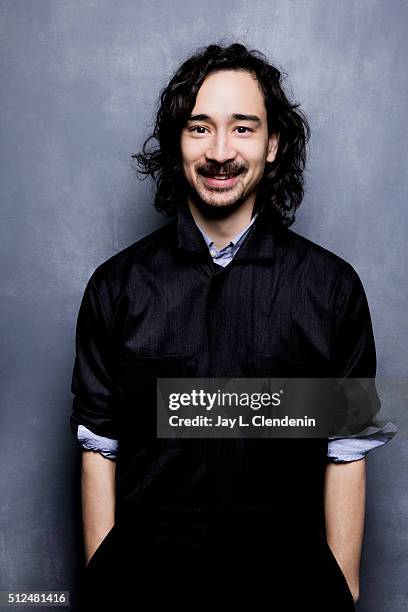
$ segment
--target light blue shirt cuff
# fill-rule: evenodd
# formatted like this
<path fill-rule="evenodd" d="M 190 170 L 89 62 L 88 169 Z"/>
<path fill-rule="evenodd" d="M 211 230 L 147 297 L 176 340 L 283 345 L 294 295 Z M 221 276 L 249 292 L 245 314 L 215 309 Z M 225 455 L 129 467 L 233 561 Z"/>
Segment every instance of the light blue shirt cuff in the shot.
<path fill-rule="evenodd" d="M 77 438 L 83 448 L 87 450 L 92 450 L 100 452 L 104 456 L 110 459 L 116 459 L 118 445 L 118 441 L 114 439 L 98 435 L 91 431 L 83 425 L 78 425 Z"/>
<path fill-rule="evenodd" d="M 397 430 L 396 425 L 389 421 L 387 424 L 381 427 L 370 426 L 358 433 L 348 437 L 333 437 L 329 438 L 328 451 L 327 455 L 330 460 L 336 462 L 342 462 L 359 460 L 365 457 L 369 451 L 385 444 L 393 438 Z"/>

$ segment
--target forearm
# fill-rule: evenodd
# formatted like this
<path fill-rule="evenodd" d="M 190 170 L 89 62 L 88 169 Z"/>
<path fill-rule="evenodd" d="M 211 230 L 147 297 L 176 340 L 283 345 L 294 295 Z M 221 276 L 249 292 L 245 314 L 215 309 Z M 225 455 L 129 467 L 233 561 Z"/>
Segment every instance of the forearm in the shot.
<path fill-rule="evenodd" d="M 356 602 L 359 595 L 359 576 L 362 540 L 363 538 L 365 511 L 366 481 L 366 459 L 343 463 L 329 463 L 326 468 L 325 489 L 325 517 L 327 541 L 345 576 L 353 596 Z"/>
<path fill-rule="evenodd" d="M 91 451 L 82 451 L 81 485 L 83 529 L 84 533 L 85 560 L 86 565 L 101 542 L 113 526 L 115 521 L 115 478 L 116 462 L 103 456 L 99 452 Z"/>

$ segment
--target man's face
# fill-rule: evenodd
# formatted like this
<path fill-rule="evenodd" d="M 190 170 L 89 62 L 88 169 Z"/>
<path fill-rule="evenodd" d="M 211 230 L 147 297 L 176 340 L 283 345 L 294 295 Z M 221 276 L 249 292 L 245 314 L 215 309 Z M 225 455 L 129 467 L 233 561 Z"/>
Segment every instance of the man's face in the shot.
<path fill-rule="evenodd" d="M 191 116 L 181 133 L 181 147 L 184 175 L 188 182 L 189 193 L 197 203 L 209 208 L 232 208 L 245 202 L 256 194 L 258 184 L 262 178 L 266 162 L 272 162 L 276 154 L 278 139 L 275 134 L 268 138 L 267 125 L 267 116 L 263 94 L 254 76 L 246 71 L 240 70 L 222 70 L 208 75 L 199 89 Z"/>

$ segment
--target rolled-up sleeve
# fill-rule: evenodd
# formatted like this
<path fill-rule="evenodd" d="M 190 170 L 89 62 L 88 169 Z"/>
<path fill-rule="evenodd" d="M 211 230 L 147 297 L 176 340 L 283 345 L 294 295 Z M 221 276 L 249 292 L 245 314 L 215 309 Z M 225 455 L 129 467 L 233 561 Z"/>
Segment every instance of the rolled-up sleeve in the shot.
<path fill-rule="evenodd" d="M 383 445 L 390 441 L 394 436 L 397 430 L 395 424 L 389 422 L 385 425 L 376 427 L 374 426 L 368 427 L 357 434 L 344 438 L 338 437 L 334 437 L 329 440 L 327 456 L 331 462 L 339 463 L 359 460 L 365 457 L 370 451 Z"/>
<path fill-rule="evenodd" d="M 88 450 L 97 451 L 105 457 L 111 459 L 116 460 L 118 441 L 114 439 L 95 434 L 83 425 L 78 425 L 77 438 L 83 449 Z"/>
<path fill-rule="evenodd" d="M 369 307 L 365 291 L 357 272 L 350 265 L 348 281 L 339 280 L 337 302 L 335 313 L 335 332 L 333 350 L 336 378 L 367 379 L 365 385 L 351 384 L 347 387 L 350 393 L 350 405 L 356 414 L 355 421 L 351 417 L 352 434 L 346 437 L 340 436 L 329 437 L 328 452 L 328 461 L 337 462 L 355 461 L 363 458 L 373 449 L 382 446 L 391 440 L 398 429 L 392 422 L 382 423 L 376 417 L 381 405 L 375 383 L 377 364 L 375 343 Z"/>
<path fill-rule="evenodd" d="M 87 284 L 82 299 L 77 319 L 75 342 L 76 351 L 71 386 L 71 390 L 74 395 L 70 420 L 71 431 L 79 441 L 84 430 L 77 430 L 81 425 L 98 436 L 114 440 L 118 439 L 117 424 L 115 416 L 115 388 L 113 371 L 114 361 L 114 345 L 110 319 L 96 287 L 94 272 Z"/>

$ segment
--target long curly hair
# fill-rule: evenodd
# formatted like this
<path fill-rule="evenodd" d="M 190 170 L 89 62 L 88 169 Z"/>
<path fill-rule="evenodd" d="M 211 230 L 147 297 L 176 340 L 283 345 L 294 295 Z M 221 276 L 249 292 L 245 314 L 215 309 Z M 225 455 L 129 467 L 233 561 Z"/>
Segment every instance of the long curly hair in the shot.
<path fill-rule="evenodd" d="M 161 91 L 153 133 L 145 140 L 141 152 L 133 155 L 139 167 L 136 171 L 145 179 L 149 174 L 157 184 L 154 205 L 157 211 L 166 216 L 173 216 L 176 212 L 179 201 L 186 199 L 186 189 L 180 145 L 181 132 L 193 110 L 198 90 L 209 73 L 220 70 L 243 69 L 255 75 L 264 94 L 269 136 L 273 133 L 279 133 L 279 143 L 275 161 L 265 164 L 265 170 L 258 187 L 255 209 L 259 212 L 268 213 L 279 226 L 288 227 L 295 221 L 295 214 L 304 197 L 304 180 L 303 176 L 306 160 L 306 147 L 310 137 L 310 129 L 306 118 L 297 104 L 289 100 L 282 87 L 283 74 L 268 61 L 264 54 L 256 50 L 248 50 L 243 44 L 235 43 L 228 46 L 213 44 L 199 49 L 179 67 L 166 87 Z"/>

